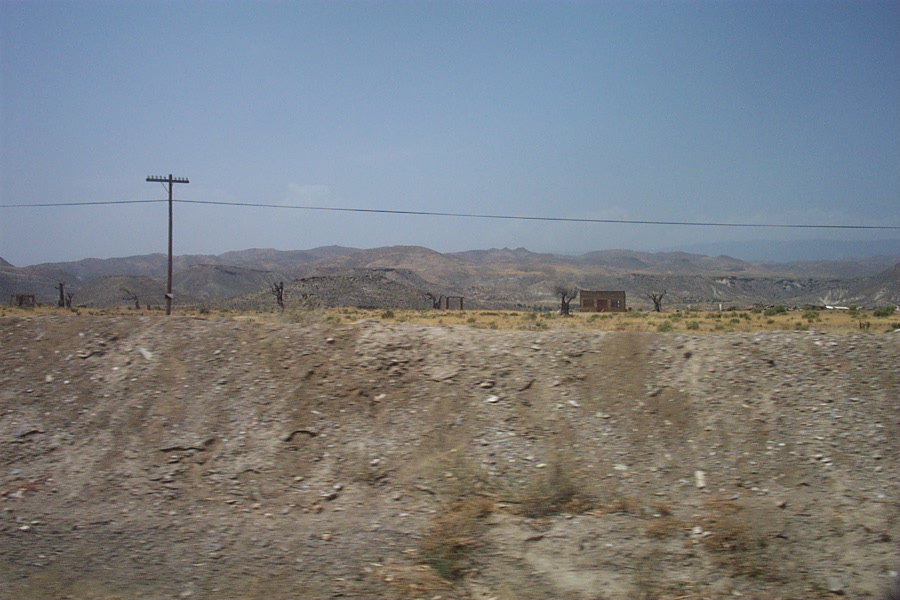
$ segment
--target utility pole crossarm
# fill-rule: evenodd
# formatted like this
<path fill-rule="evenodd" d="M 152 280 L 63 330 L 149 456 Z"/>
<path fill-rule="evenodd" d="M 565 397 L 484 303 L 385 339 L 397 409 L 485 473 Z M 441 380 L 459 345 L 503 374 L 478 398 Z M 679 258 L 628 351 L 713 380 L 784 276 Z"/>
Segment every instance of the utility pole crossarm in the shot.
<path fill-rule="evenodd" d="M 170 174 L 168 177 L 156 176 L 148 176 L 146 179 L 147 182 L 156 182 L 167 183 L 171 181 L 173 183 L 189 183 L 188 178 L 172 177 Z"/>
<path fill-rule="evenodd" d="M 171 309 L 173 296 L 172 292 L 173 258 L 173 183 L 190 183 L 187 178 L 174 177 L 170 173 L 168 177 L 154 176 L 147 176 L 146 182 L 155 182 L 168 183 L 168 212 L 169 216 L 168 225 L 168 269 L 166 299 L 166 312 L 167 316 L 171 314 Z"/>

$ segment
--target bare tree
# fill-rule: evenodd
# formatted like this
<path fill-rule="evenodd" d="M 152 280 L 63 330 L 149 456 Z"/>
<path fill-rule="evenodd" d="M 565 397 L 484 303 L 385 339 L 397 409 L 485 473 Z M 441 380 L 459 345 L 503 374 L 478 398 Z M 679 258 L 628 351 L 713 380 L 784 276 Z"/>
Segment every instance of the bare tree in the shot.
<path fill-rule="evenodd" d="M 271 284 L 271 291 L 275 298 L 278 305 L 282 311 L 285 307 L 284 302 L 284 281 L 279 281 L 281 282 Z"/>
<path fill-rule="evenodd" d="M 437 297 L 430 293 L 425 293 L 426 297 L 432 302 L 432 309 L 442 309 L 442 302 L 445 296 L 441 295 Z"/>
<path fill-rule="evenodd" d="M 556 284 L 553 289 L 554 295 L 560 297 L 560 310 L 559 312 L 561 316 L 570 316 L 570 304 L 577 296 L 579 291 L 576 286 L 565 284 Z"/>
<path fill-rule="evenodd" d="M 58 307 L 62 308 L 66 307 L 66 303 L 65 284 L 64 282 L 60 282 L 58 286 L 54 287 L 59 291 L 59 296 Z"/>
<path fill-rule="evenodd" d="M 661 292 L 648 292 L 647 296 L 653 303 L 655 312 L 661 312 L 662 301 L 666 294 L 666 289 Z"/>
<path fill-rule="evenodd" d="M 138 295 L 123 287 L 120 290 L 126 294 L 125 299 L 130 300 L 134 302 L 135 309 L 139 310 L 140 308 L 139 298 Z"/>

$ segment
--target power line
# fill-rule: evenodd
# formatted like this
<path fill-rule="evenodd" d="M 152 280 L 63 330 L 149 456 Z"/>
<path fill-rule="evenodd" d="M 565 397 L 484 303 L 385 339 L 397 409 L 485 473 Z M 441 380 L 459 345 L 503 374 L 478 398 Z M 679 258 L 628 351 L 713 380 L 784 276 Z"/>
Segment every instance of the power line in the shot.
<path fill-rule="evenodd" d="M 739 223 L 637 220 L 552 217 L 463 213 L 380 209 L 286 205 L 238 202 L 188 200 L 174 200 L 179 203 L 248 207 L 346 212 L 444 217 L 491 219 L 522 220 L 560 222 L 589 223 L 658 225 L 681 226 L 732 227 L 759 228 L 802 228 L 825 229 L 867 229 L 900 230 L 900 226 L 848 225 L 793 224 L 761 224 Z"/>
<path fill-rule="evenodd" d="M 779 223 L 772 224 L 756 223 L 679 221 L 561 217 L 444 212 L 336 207 L 239 202 L 193 200 L 182 200 L 174 199 L 176 203 L 243 207 L 306 210 L 360 213 L 461 218 L 515 220 L 582 223 L 709 227 L 750 228 L 823 229 L 864 230 L 900 230 L 900 226 L 882 225 L 853 225 L 801 224 Z M 130 201 L 85 202 L 0 205 L 0 208 L 13 208 L 102 205 L 168 202 L 166 200 L 136 200 Z"/>
<path fill-rule="evenodd" d="M 102 205 L 140 204 L 147 203 L 157 203 L 168 202 L 164 200 L 133 200 L 111 201 L 98 201 L 76 202 L 45 203 L 27 204 L 0 204 L 0 208 L 20 208 L 43 207 L 85 206 Z"/>

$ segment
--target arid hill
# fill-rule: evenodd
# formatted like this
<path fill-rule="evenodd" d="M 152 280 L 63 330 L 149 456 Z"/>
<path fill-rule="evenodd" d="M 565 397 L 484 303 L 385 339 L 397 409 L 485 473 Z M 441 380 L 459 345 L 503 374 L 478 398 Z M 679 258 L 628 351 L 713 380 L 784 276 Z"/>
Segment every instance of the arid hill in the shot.
<path fill-rule="evenodd" d="M 52 317 L 0 317 L 0 598 L 429 598 L 522 599 L 881 598 L 897 583 L 900 484 L 898 333 L 837 334 L 792 331 L 699 335 L 568 330 L 506 331 L 379 322 L 301 325 L 176 317 L 98 317 L 61 313 Z"/>
<path fill-rule="evenodd" d="M 400 308 L 389 301 L 396 296 L 395 283 L 410 287 L 401 295 L 425 298 L 425 294 L 465 296 L 469 305 L 503 310 L 554 306 L 553 288 L 558 283 L 585 289 L 625 290 L 632 308 L 650 308 L 647 294 L 666 291 L 668 308 L 709 309 L 721 304 L 742 306 L 782 304 L 791 306 L 832 304 L 871 307 L 900 302 L 897 257 L 806 263 L 772 264 L 752 263 L 724 256 L 714 257 L 679 252 L 651 253 L 618 250 L 593 252 L 577 256 L 532 253 L 524 249 L 498 249 L 442 254 L 423 247 L 395 246 L 365 250 L 332 247 L 290 252 L 256 249 L 213 256 L 180 256 L 174 261 L 176 302 L 183 305 L 238 306 L 270 309 L 274 303 L 265 293 L 273 283 L 318 280 L 319 304 L 334 306 L 353 301 L 355 305 Z M 145 256 L 39 265 L 21 268 L 0 266 L 0 289 L 6 298 L 15 293 L 34 293 L 39 302 L 52 303 L 58 298 L 54 288 L 63 281 L 78 305 L 96 307 L 122 305 L 108 293 L 97 294 L 91 286 L 104 276 L 147 277 L 165 283 L 166 259 L 162 254 Z M 367 297 L 362 290 L 347 293 L 346 280 L 358 276 L 367 271 L 371 292 Z M 371 287 L 381 274 L 387 288 Z M 148 304 L 160 304 L 163 298 L 147 298 Z"/>

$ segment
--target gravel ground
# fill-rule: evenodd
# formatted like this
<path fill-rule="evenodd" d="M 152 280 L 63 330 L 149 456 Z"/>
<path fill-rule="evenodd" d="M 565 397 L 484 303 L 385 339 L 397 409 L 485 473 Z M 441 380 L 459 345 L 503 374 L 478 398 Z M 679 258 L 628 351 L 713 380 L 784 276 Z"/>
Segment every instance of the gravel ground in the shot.
<path fill-rule="evenodd" d="M 347 325 L 290 325 L 187 318 L 52 316 L 0 318 L 0 596 L 7 598 L 722 598 L 882 598 L 896 585 L 898 567 L 900 343 L 897 333 L 823 334 L 815 331 L 706 335 L 549 330 L 513 332 L 363 321 Z"/>

